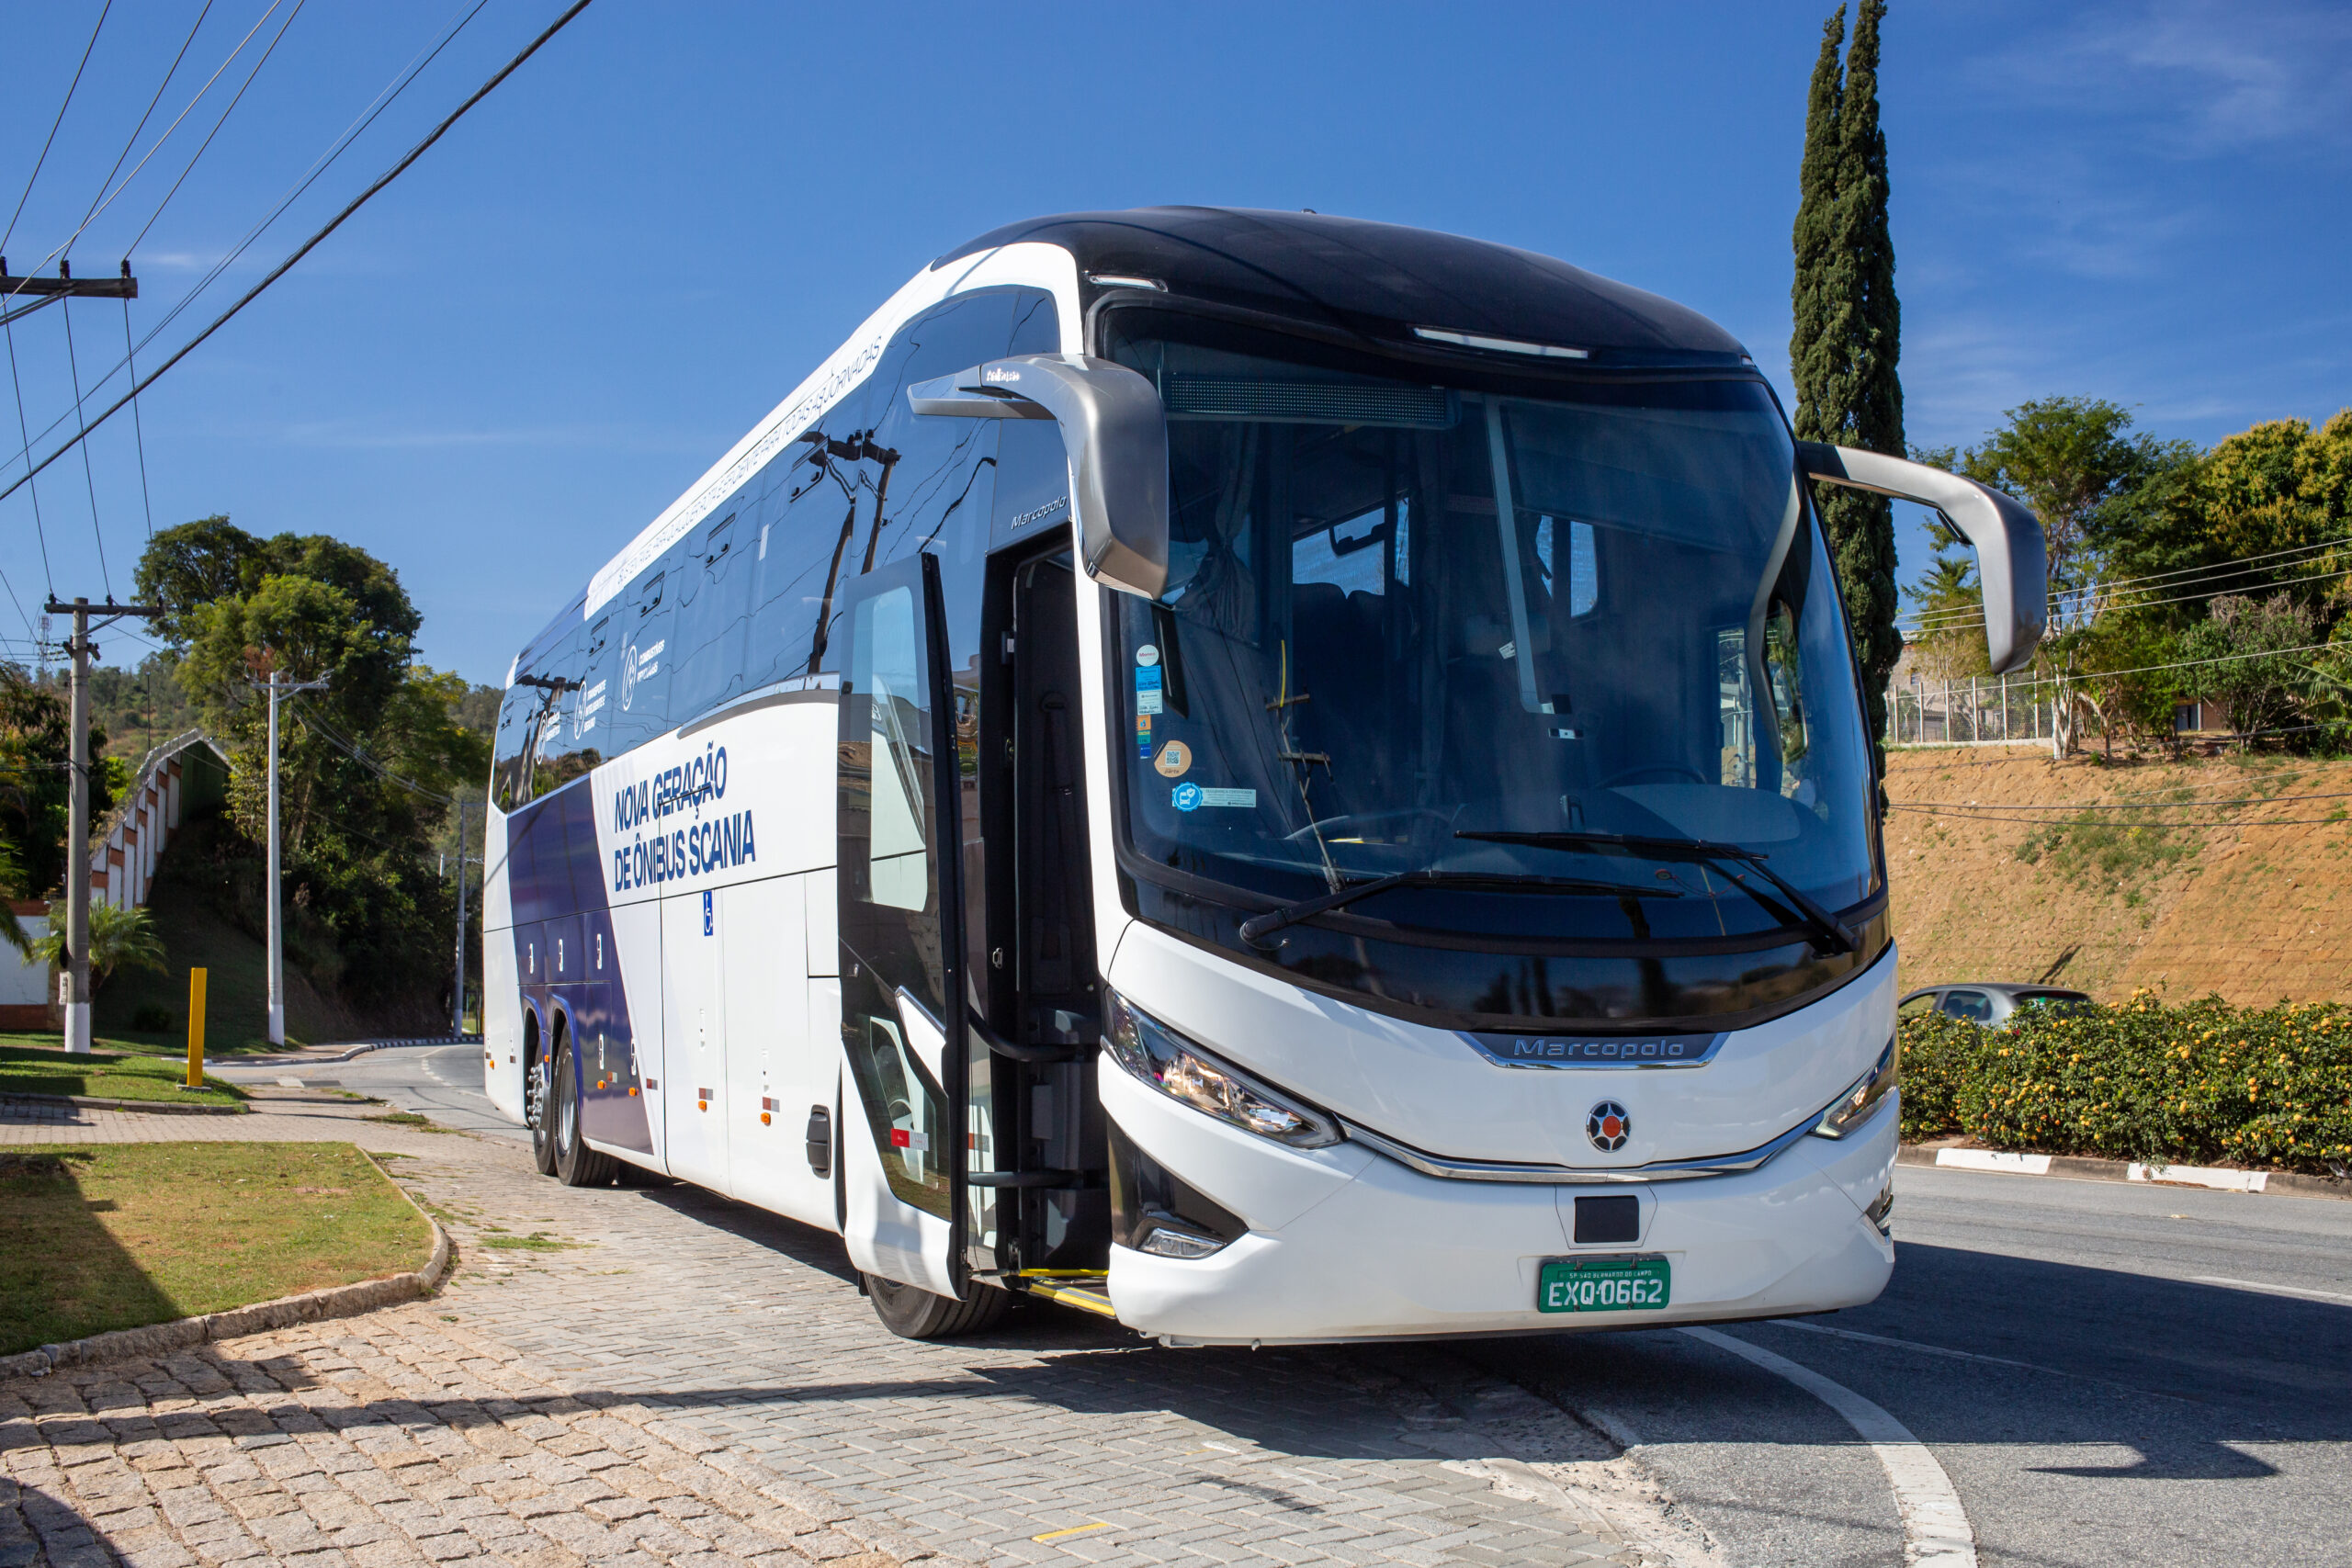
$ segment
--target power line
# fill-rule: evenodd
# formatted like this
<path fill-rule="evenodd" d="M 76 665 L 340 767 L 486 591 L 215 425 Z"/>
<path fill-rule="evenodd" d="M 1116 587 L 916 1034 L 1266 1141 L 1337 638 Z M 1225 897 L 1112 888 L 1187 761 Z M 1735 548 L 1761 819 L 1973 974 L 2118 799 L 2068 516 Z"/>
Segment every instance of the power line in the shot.
<path fill-rule="evenodd" d="M 368 200 L 410 165 L 452 125 L 587 6 L 589 0 L 579 0 L 445 119 L 392 168 L 370 186 L 261 281 L 145 378 L 133 378 L 133 389 L 88 424 L 94 430 L 161 376 L 290 268 Z M 405 89 L 487 3 L 479 0 L 432 50 L 381 96 L 379 103 L 365 113 L 263 220 L 255 225 L 140 342 L 150 343 L 233 262 L 351 143 Z M 63 453 L 62 445 L 0 493 L 2 500 Z M 113 367 L 93 387 L 104 385 L 127 361 Z M 43 430 L 45 437 L 64 422 L 62 414 Z"/>
<path fill-rule="evenodd" d="M 0 231 L 0 249 L 4 249 L 23 210 L 76 90 L 111 6 L 111 0 L 106 0 L 51 128 L 6 230 Z"/>
<path fill-rule="evenodd" d="M 2048 604 L 2054 609 L 2106 592 L 2115 592 L 2119 599 L 2109 608 L 2135 608 L 2184 601 L 2179 599 L 2151 601 L 2137 596 L 2224 578 L 2278 573 L 2301 565 L 2318 564 L 2310 558 L 2343 549 L 2352 541 L 2331 540 L 2289 552 L 2304 558 L 2293 561 L 2277 561 L 2269 566 L 2233 566 L 2226 562 L 2188 572 L 2165 575 L 2188 578 L 2188 581 L 2163 582 L 2124 590 L 2114 584 L 2096 584 L 2050 594 Z M 1959 605 L 1915 613 L 1912 623 L 1927 626 L 1940 621 L 1968 621 L 1983 615 L 1979 605 Z M 2218 592 L 2254 592 L 2265 586 L 2291 587 L 2343 573 L 2291 576 L 2269 584 L 2247 584 L 2214 591 Z M 2211 597 L 2211 593 L 2191 593 L 2184 598 Z"/>
<path fill-rule="evenodd" d="M 84 463 L 94 536 L 108 602 L 112 602 L 110 576 L 107 564 L 95 491 L 94 472 L 86 442 L 77 439 Z M 77 415 L 83 404 L 78 378 L 78 361 L 71 331 L 70 296 L 62 306 Z"/>
<path fill-rule="evenodd" d="M 143 507 L 148 538 L 152 542 L 153 536 L 152 500 L 143 449 L 143 421 L 135 397 L 132 407 Z M 132 379 L 136 379 L 135 365 L 132 361 L 131 331 L 127 296 L 122 302 L 126 341 L 126 363 L 132 363 Z"/>
<path fill-rule="evenodd" d="M 76 236 L 85 230 L 99 210 L 101 202 L 106 199 L 116 173 L 119 171 L 130 150 L 136 145 L 138 139 L 187 53 L 212 6 L 214 0 L 205 0 L 197 18 L 158 87 L 108 173 L 101 181 L 97 191 L 80 228 L 76 229 Z M 139 171 L 134 169 L 132 178 Z M 141 168 L 145 164 L 142 158 Z"/>
<path fill-rule="evenodd" d="M 2184 578 L 2207 581 L 2222 577 L 2249 575 L 2256 562 L 2277 562 L 2267 570 L 2275 572 L 2303 562 L 2289 562 L 2280 558 L 2290 556 L 2305 558 L 2346 547 L 2347 540 L 2337 539 L 2132 579 L 2092 584 L 2077 589 L 2062 590 L 2048 596 L 2048 605 L 2056 609 L 2064 602 L 2127 589 L 2137 594 L 2184 585 L 2168 580 Z M 1936 621 L 1956 619 L 1972 623 L 1982 615 L 1981 607 L 1956 606 L 1945 609 L 1916 612 L 1910 623 L 1925 626 Z M 2283 587 L 2321 579 L 2301 576 L 2277 585 Z M 2114 607 L 2122 608 L 2144 607 L 2145 601 L 2133 600 Z"/>
<path fill-rule="evenodd" d="M 366 755 L 356 743 L 338 739 L 322 720 L 315 720 L 298 704 L 291 708 L 295 717 L 322 740 L 388 782 L 419 795 L 441 804 L 453 807 L 458 804 L 456 797 L 436 792 L 398 775 Z"/>
<path fill-rule="evenodd" d="M 48 253 L 35 267 L 31 269 L 24 276 L 28 278 L 38 272 L 51 261 L 70 250 L 71 245 L 75 242 L 96 218 L 107 208 L 111 206 L 115 198 L 120 195 L 143 169 L 169 141 L 179 126 L 188 115 L 209 92 L 210 88 L 217 81 L 254 36 L 266 22 L 270 15 L 274 14 L 279 5 L 283 4 L 283 0 L 272 0 L 269 8 L 247 33 L 232 50 L 230 53 L 223 61 L 220 66 L 217 68 L 214 73 L 191 99 L 163 134 L 142 157 L 138 165 L 133 168 L 130 175 L 126 177 L 119 186 L 114 186 L 112 191 L 109 195 L 102 185 L 100 199 L 94 202 L 92 210 L 86 214 L 82 223 L 66 240 Z M 248 73 L 247 85 L 252 81 L 252 73 Z M 200 157 L 203 149 L 199 148 L 197 156 Z M 193 168 L 194 159 L 191 159 L 189 167 Z M 183 170 L 182 179 L 186 177 L 187 171 Z M 254 69 L 257 73 L 260 62 L 257 62 Z M 267 57 L 266 51 L 262 59 L 266 61 Z M 173 189 L 175 193 L 177 186 L 176 182 Z M 283 35 L 284 28 L 281 28 L 279 36 Z M 233 100 L 230 108 L 235 107 Z M 225 120 L 227 110 L 221 118 Z M 209 137 L 208 137 L 206 145 L 209 144 Z M 206 8 L 209 9 L 209 0 Z M 300 9 L 300 0 L 296 8 Z M 271 48 L 275 47 L 275 38 Z M 242 96 L 242 87 L 238 96 Z M 288 22 L 292 19 L 289 14 Z M 215 131 L 219 129 L 216 123 Z M 166 202 L 170 198 L 167 194 Z M 152 217 L 150 220 L 151 226 L 153 221 Z M 136 132 L 133 139 L 135 143 Z M 118 159 L 118 167 L 120 165 Z M 185 45 L 182 51 L 185 52 Z M 126 146 L 126 156 L 128 151 Z"/>
<path fill-rule="evenodd" d="M 202 293 L 321 175 L 390 102 L 398 96 L 424 68 L 447 45 L 487 1 L 478 0 L 474 6 L 444 34 L 441 39 L 386 85 L 346 130 L 330 143 L 328 148 L 279 199 L 189 290 L 141 341 L 151 342 Z M 188 165 L 132 242 L 126 253 L 135 252 L 212 140 L 220 127 L 217 124 Z M 257 73 L 287 29 L 283 26 L 260 61 L 256 62 L 254 73 Z M 222 124 L 243 95 L 244 86 L 241 86 L 237 96 L 222 113 Z M 249 85 L 253 77 L 250 73 L 244 85 Z M 304 0 L 297 0 L 297 12 Z M 295 18 L 289 14 L 287 26 Z"/>
<path fill-rule="evenodd" d="M 134 252 L 181 187 L 242 100 L 261 69 L 265 66 L 302 7 L 304 0 L 297 0 L 294 9 L 288 12 L 287 17 L 262 53 L 257 59 L 235 94 L 218 118 L 213 127 L 193 154 L 179 175 L 129 246 L 125 247 L 126 257 Z M 274 0 L 269 8 L 257 22 L 223 63 L 220 70 L 225 71 L 228 65 L 251 38 L 268 19 L 284 0 Z M 190 298 L 210 280 L 209 276 L 191 294 Z M 209 80 L 205 88 L 197 96 L 199 99 L 213 83 Z M 160 140 L 156 149 L 151 149 L 150 156 L 163 145 Z M 194 108 L 196 100 L 192 99 L 188 107 L 189 111 Z M 216 80 L 220 72 L 215 72 Z M 175 120 L 174 129 L 177 129 Z"/>
<path fill-rule="evenodd" d="M 2239 585 L 2156 600 L 2131 600 L 2107 606 L 2111 611 L 2135 610 L 2199 601 L 2233 594 L 2251 594 L 2267 586 L 2281 590 L 2326 581 L 2352 575 L 2352 568 L 2328 572 L 2301 576 L 2286 582 Z M 1898 623 L 1899 628 L 1927 634 L 1968 630 L 1984 624 L 1984 613 L 1980 607 L 1936 613 L 1943 618 L 1930 622 L 1924 616 L 1915 623 Z"/>
<path fill-rule="evenodd" d="M 5 332 L 11 369 L 12 384 L 23 442 L 23 460 L 29 466 L 29 437 L 24 412 L 20 380 L 13 338 L 13 325 L 0 319 L 0 333 Z M 53 578 L 46 547 L 45 525 L 42 520 L 36 485 L 31 491 L 31 499 L 44 571 L 44 576 L 51 598 L 56 598 Z"/>

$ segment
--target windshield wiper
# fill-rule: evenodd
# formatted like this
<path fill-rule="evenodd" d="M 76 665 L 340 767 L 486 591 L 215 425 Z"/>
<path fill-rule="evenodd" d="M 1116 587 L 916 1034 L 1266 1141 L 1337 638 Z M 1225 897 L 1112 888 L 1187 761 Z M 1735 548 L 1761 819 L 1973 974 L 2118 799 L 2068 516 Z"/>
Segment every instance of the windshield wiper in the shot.
<path fill-rule="evenodd" d="M 1848 953 L 1860 951 L 1860 941 L 1831 912 L 1768 866 L 1765 853 L 1738 845 L 1702 840 L 1582 830 L 1553 831 L 1456 830 L 1455 839 L 1557 849 L 1620 849 L 1652 859 L 1713 864 L 1757 902 L 1771 909 L 1772 903 L 1724 862 L 1747 865 L 1787 899 L 1801 918 L 1834 953 Z"/>
<path fill-rule="evenodd" d="M 1268 946 L 1261 939 L 1275 931 L 1381 892 L 1399 887 L 1427 886 L 1463 890 L 1608 896 L 1623 900 L 1683 897 L 1679 891 L 1637 887 L 1596 880 L 1454 872 L 1421 869 L 1366 880 L 1251 918 L 1241 924 L 1238 934 L 1254 946 Z"/>

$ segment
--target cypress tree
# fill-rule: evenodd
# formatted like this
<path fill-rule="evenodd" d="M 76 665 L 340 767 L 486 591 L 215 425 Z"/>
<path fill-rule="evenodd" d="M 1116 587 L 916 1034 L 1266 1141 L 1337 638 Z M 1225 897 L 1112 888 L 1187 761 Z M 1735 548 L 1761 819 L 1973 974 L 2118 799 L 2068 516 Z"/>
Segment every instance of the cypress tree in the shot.
<path fill-rule="evenodd" d="M 1860 0 L 1852 40 L 1841 71 L 1837 52 L 1844 33 L 1845 7 L 1827 21 L 1811 85 L 1793 245 L 1792 367 L 1799 400 L 1794 424 L 1798 437 L 1895 455 L 1905 452 L 1898 373 L 1900 319 L 1887 210 L 1889 175 L 1876 94 L 1883 0 Z M 1897 600 L 1892 502 L 1883 497 L 1826 486 L 1816 496 L 1844 594 L 1874 739 L 1884 733 L 1884 688 L 1904 645 L 1894 625 Z"/>

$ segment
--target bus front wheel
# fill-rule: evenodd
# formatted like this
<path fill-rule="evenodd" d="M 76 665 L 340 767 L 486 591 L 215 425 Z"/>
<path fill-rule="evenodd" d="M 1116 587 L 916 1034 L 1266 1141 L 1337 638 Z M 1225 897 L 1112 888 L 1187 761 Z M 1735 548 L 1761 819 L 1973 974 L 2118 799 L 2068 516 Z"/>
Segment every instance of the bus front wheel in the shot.
<path fill-rule="evenodd" d="M 944 1339 L 984 1331 L 1001 1320 L 1011 1303 L 1010 1293 L 993 1287 L 974 1286 L 971 1300 L 960 1302 L 868 1273 L 863 1275 L 865 1290 L 882 1324 L 898 1337 L 917 1340 Z"/>

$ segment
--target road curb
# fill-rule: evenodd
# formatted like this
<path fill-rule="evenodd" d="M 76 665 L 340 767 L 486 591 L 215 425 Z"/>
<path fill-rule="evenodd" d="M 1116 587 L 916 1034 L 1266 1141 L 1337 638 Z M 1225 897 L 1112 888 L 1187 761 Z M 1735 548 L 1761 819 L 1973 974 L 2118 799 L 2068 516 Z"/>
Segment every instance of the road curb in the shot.
<path fill-rule="evenodd" d="M 1897 1154 L 1900 1165 L 2070 1179 L 2186 1186 L 2253 1194 L 2352 1200 L 2352 1181 L 2292 1172 L 2152 1164 L 2088 1157 L 1904 1144 Z"/>
<path fill-rule="evenodd" d="M 383 1049 L 408 1048 L 481 1043 L 481 1036 L 475 1035 L 388 1040 L 350 1043 L 335 1056 L 313 1059 L 317 1064 L 347 1062 L 366 1054 Z"/>
<path fill-rule="evenodd" d="M 57 1370 L 132 1357 L 158 1357 L 215 1340 L 273 1331 L 302 1323 L 345 1317 L 431 1295 L 446 1276 L 454 1252 L 447 1231 L 363 1150 L 362 1155 L 427 1223 L 434 1239 L 429 1258 L 421 1269 L 155 1325 L 112 1331 L 0 1358 L 0 1377 L 43 1377 Z"/>
<path fill-rule="evenodd" d="M 225 1105 L 204 1103 L 14 1092 L 0 1093 L 0 1109 L 12 1104 L 40 1106 L 71 1106 L 75 1108 L 180 1115 L 229 1115 L 247 1113 L 248 1108 L 242 1103 Z"/>

